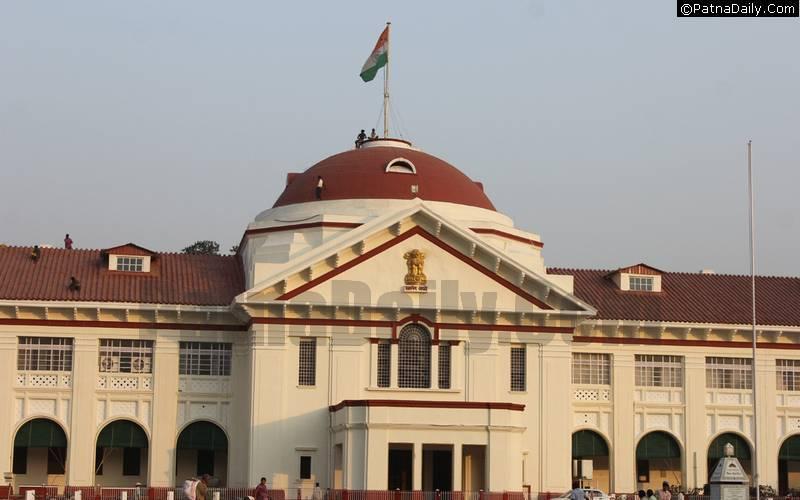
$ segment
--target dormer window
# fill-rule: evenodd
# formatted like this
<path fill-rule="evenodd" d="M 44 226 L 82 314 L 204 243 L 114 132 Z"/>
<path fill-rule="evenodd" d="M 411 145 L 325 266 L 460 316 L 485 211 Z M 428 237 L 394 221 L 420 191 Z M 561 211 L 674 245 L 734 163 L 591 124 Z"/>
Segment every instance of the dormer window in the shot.
<path fill-rule="evenodd" d="M 157 259 L 158 254 L 145 248 L 139 246 L 132 243 L 126 244 L 104 250 L 103 255 L 104 259 L 107 259 L 107 270 L 112 271 L 135 273 L 149 273 L 151 270 L 151 263 Z"/>
<path fill-rule="evenodd" d="M 662 292 L 662 276 L 663 272 L 645 264 L 641 263 L 636 265 L 618 269 L 606 275 L 606 279 L 611 279 L 616 285 L 620 291 L 627 292 Z"/>
<path fill-rule="evenodd" d="M 117 256 L 116 261 L 116 271 L 143 272 L 144 264 L 144 257 Z"/>
<path fill-rule="evenodd" d="M 629 290 L 634 291 L 643 291 L 652 292 L 654 289 L 654 276 L 639 276 L 629 275 Z"/>
<path fill-rule="evenodd" d="M 390 161 L 387 165 L 385 171 L 388 173 L 397 173 L 412 174 L 416 174 L 416 169 L 412 162 L 404 158 L 397 158 Z"/>

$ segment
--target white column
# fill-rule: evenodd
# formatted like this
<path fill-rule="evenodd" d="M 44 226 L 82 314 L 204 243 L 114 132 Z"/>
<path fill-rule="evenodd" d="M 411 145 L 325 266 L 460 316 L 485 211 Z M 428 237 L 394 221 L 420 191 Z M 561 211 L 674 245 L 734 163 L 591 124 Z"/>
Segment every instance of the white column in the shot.
<path fill-rule="evenodd" d="M 67 475 L 67 484 L 77 486 L 87 486 L 94 484 L 94 468 L 96 448 L 96 428 L 95 395 L 96 391 L 98 358 L 99 352 L 98 342 L 96 338 L 83 338 L 79 337 L 74 339 L 73 350 L 72 394 L 71 407 L 72 411 L 68 444 Z"/>
<path fill-rule="evenodd" d="M 0 337 L 0 380 L 8 381 L 0 384 L 0 399 L 6 403 L 0 413 L 0 429 L 6 430 L 0 433 L 0 450 L 4 450 L 0 455 L 0 471 L 12 471 L 11 461 L 13 442 L 15 436 L 13 431 L 16 427 L 14 392 L 13 388 L 16 374 L 16 360 L 17 338 L 11 334 Z"/>
<path fill-rule="evenodd" d="M 627 352 L 618 352 L 613 355 L 612 391 L 613 405 L 613 415 L 612 428 L 610 434 L 610 485 L 612 491 L 637 491 L 635 452 L 636 441 L 634 419 L 634 354 Z"/>
<path fill-rule="evenodd" d="M 688 488 L 704 487 L 707 477 L 706 464 L 708 433 L 708 429 L 706 421 L 706 410 L 705 355 L 701 353 L 685 355 L 684 362 L 685 427 L 684 444 L 684 456 L 683 460 Z"/>
<path fill-rule="evenodd" d="M 759 443 L 757 444 L 760 480 L 760 484 L 778 485 L 778 468 L 777 459 L 779 451 L 777 429 L 775 423 L 777 419 L 777 409 L 775 404 L 777 391 L 775 358 L 771 356 L 767 358 L 765 354 L 759 354 L 757 358 L 756 370 L 757 396 L 756 406 L 760 412 L 758 416 L 758 427 Z"/>
<path fill-rule="evenodd" d="M 413 457 L 412 490 L 422 490 L 423 451 L 423 447 L 422 443 L 416 442 L 413 445 Z"/>
<path fill-rule="evenodd" d="M 540 352 L 541 358 L 539 378 L 539 385 L 542 401 L 547 401 L 547 405 L 540 405 L 540 437 L 539 460 L 541 480 L 540 487 L 541 491 L 568 491 L 571 481 L 571 446 L 568 446 L 569 438 L 564 432 L 565 424 L 571 422 L 571 391 L 564 389 L 564 382 L 570 380 L 571 366 L 571 347 L 564 343 L 559 343 L 559 339 L 553 339 L 549 344 L 543 346 Z"/>
<path fill-rule="evenodd" d="M 392 340 L 391 347 L 391 374 L 390 387 L 394 388 L 398 388 L 398 373 L 399 375 L 398 366 L 399 358 L 398 351 L 399 353 L 398 345 L 399 344 Z"/>
<path fill-rule="evenodd" d="M 429 387 L 439 389 L 438 364 L 438 351 L 439 347 L 438 343 L 431 346 L 431 383 Z"/>
<path fill-rule="evenodd" d="M 453 475 L 452 491 L 462 491 L 462 443 L 453 443 L 453 454 L 452 459 Z"/>
<path fill-rule="evenodd" d="M 154 386 L 151 435 L 149 446 L 150 457 L 149 466 L 149 485 L 158 487 L 167 486 L 173 486 L 175 482 L 175 462 L 176 458 L 175 445 L 177 438 L 177 416 L 179 385 L 179 332 L 160 332 L 155 344 L 154 357 L 154 368 L 153 372 L 158 381 Z"/>
<path fill-rule="evenodd" d="M 378 385 L 377 377 L 378 357 L 378 344 L 374 342 L 370 342 L 370 351 L 369 374 L 369 387 L 377 387 Z"/>

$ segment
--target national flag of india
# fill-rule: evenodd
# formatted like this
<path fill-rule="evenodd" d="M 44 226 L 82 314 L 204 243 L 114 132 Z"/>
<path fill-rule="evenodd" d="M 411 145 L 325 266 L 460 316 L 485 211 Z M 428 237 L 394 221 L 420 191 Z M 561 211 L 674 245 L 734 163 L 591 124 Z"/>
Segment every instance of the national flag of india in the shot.
<path fill-rule="evenodd" d="M 360 76 L 364 82 L 368 82 L 374 79 L 378 70 L 386 65 L 388 61 L 388 47 L 389 27 L 387 26 L 381 34 L 372 52 L 364 64 L 361 71 Z"/>

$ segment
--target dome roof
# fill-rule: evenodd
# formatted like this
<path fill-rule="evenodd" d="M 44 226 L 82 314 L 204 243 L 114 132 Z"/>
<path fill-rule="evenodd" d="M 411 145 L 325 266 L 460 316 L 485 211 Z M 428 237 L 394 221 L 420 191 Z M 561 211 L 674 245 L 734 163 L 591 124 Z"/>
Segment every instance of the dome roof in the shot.
<path fill-rule="evenodd" d="M 481 184 L 473 181 L 453 166 L 438 158 L 413 148 L 404 141 L 381 139 L 366 142 L 361 148 L 343 152 L 324 159 L 301 174 L 288 174 L 286 188 L 275 203 L 274 207 L 317 201 L 315 193 L 319 175 L 324 180 L 323 200 L 372 199 L 410 199 L 419 198 L 429 201 L 446 202 L 477 207 L 495 211 L 494 206 L 485 194 Z"/>

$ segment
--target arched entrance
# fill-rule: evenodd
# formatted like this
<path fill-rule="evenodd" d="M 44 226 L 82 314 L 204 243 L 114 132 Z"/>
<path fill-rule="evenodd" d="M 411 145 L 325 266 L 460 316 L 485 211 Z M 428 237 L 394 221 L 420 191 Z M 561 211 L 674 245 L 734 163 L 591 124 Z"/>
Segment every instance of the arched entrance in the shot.
<path fill-rule="evenodd" d="M 780 449 L 778 459 L 779 483 L 779 493 L 785 494 L 791 489 L 796 489 L 800 488 L 800 435 L 794 435 L 786 439 L 783 443 Z"/>
<path fill-rule="evenodd" d="M 660 489 L 663 482 L 667 481 L 672 485 L 682 485 L 682 455 L 681 448 L 678 442 L 671 434 L 661 431 L 655 431 L 647 434 L 639 440 L 636 450 L 636 464 L 637 484 L 639 489 Z"/>
<path fill-rule="evenodd" d="M 134 486 L 138 483 L 147 484 L 148 456 L 149 443 L 148 438 L 143 428 L 135 422 L 128 420 L 116 420 L 106 425 L 99 433 L 96 444 L 95 475 L 95 485 L 110 487 L 127 487 Z"/>
<path fill-rule="evenodd" d="M 16 485 L 65 485 L 65 480 L 67 453 L 67 438 L 63 429 L 55 422 L 46 418 L 36 418 L 25 423 L 17 431 L 14 440 L 13 459 L 13 472 Z"/>
<path fill-rule="evenodd" d="M 751 451 L 749 443 L 740 435 L 733 433 L 723 433 L 716 437 L 709 446 L 707 456 L 707 477 L 709 480 L 718 462 L 724 455 L 724 448 L 727 443 L 733 444 L 734 449 L 734 456 L 738 458 L 746 474 L 751 477 Z"/>
<path fill-rule="evenodd" d="M 572 434 L 572 457 L 573 461 L 588 460 L 592 460 L 592 479 L 584 481 L 584 486 L 589 486 L 600 489 L 606 492 L 610 492 L 610 461 L 608 444 L 600 434 L 591 430 L 579 430 Z M 573 470 L 573 480 L 581 479 L 575 475 L 579 471 Z"/>
<path fill-rule="evenodd" d="M 213 477 L 209 485 L 222 487 L 226 485 L 227 479 L 228 455 L 228 440 L 224 431 L 217 425 L 208 421 L 196 421 L 185 427 L 178 437 L 176 449 L 176 484 L 178 485 L 188 478 L 201 476 L 205 473 Z"/>

